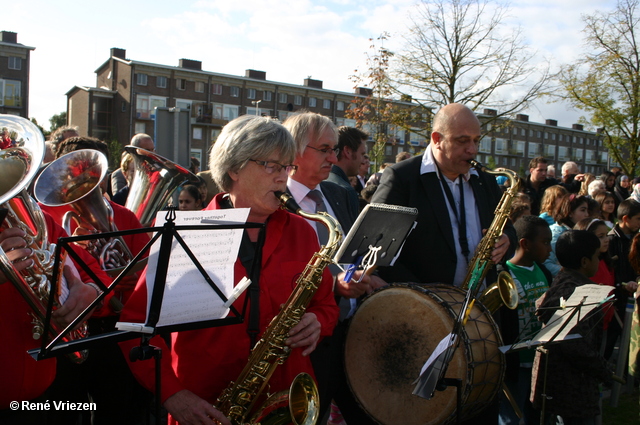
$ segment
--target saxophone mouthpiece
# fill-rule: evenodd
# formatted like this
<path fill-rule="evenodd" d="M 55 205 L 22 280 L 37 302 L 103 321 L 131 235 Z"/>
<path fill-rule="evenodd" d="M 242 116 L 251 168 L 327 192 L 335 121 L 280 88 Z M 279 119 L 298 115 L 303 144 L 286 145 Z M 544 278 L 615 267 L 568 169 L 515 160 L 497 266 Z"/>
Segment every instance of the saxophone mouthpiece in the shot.
<path fill-rule="evenodd" d="M 291 212 L 296 214 L 301 208 L 297 203 L 294 198 L 285 192 L 277 191 L 273 193 L 279 200 L 284 207 Z"/>
<path fill-rule="evenodd" d="M 487 167 L 482 164 L 474 159 L 471 159 L 466 162 L 468 162 L 475 168 L 478 170 L 482 171 L 486 171 L 487 169 Z"/>

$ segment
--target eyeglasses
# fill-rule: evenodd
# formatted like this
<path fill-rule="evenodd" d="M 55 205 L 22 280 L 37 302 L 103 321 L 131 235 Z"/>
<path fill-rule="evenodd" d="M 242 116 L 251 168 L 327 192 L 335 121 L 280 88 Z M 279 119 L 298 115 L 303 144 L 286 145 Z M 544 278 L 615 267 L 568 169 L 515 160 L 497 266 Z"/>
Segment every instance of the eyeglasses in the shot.
<path fill-rule="evenodd" d="M 264 167 L 266 174 L 273 174 L 274 172 L 279 173 L 283 169 L 285 169 L 286 173 L 290 175 L 294 175 L 298 168 L 298 165 L 283 165 L 276 162 L 250 159 L 248 160 L 254 162 L 257 164 Z"/>
<path fill-rule="evenodd" d="M 339 147 L 332 148 L 328 147 L 320 149 L 307 145 L 306 148 L 310 148 L 317 151 L 322 153 L 326 155 L 328 155 L 333 151 L 337 157 L 339 155 L 340 149 Z"/>

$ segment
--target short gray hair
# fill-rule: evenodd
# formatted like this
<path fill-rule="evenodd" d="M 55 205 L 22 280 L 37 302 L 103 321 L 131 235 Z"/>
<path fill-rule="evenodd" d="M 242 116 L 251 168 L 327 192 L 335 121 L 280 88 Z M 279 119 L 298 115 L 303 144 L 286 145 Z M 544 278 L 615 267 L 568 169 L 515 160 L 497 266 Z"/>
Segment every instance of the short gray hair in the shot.
<path fill-rule="evenodd" d="M 155 143 L 154 143 L 152 138 L 148 134 L 142 133 L 136 133 L 132 138 L 129 144 L 136 147 L 140 147 L 142 141 L 148 139 L 150 139 L 154 145 L 155 147 Z"/>
<path fill-rule="evenodd" d="M 283 165 L 287 165 L 293 162 L 296 150 L 295 143 L 290 133 L 278 122 L 268 117 L 246 115 L 236 118 L 225 125 L 212 148 L 209 159 L 209 166 L 213 179 L 221 190 L 228 192 L 232 186 L 232 180 L 228 172 L 237 172 L 244 168 L 250 159 L 267 159 L 276 154 Z"/>
<path fill-rule="evenodd" d="M 316 140 L 322 136 L 326 130 L 330 130 L 335 136 L 336 143 L 338 140 L 338 129 L 331 119 L 325 116 L 311 112 L 302 112 L 288 117 L 283 124 L 286 129 L 291 133 L 295 141 L 298 155 L 302 155 L 303 151 L 311 140 Z"/>

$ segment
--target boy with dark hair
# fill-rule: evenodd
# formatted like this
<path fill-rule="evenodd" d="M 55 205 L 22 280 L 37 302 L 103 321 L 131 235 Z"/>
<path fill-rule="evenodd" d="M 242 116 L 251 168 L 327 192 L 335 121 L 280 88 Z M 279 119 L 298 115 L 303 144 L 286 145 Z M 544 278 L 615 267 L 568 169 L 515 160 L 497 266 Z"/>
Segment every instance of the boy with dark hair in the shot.
<path fill-rule="evenodd" d="M 609 233 L 610 238 L 609 253 L 612 259 L 615 276 L 615 293 L 616 300 L 614 304 L 617 315 L 620 319 L 620 323 L 615 317 L 611 322 L 607 330 L 605 353 L 605 358 L 610 358 L 616 342 L 622 331 L 621 323 L 624 323 L 626 305 L 629 291 L 633 292 L 637 286 L 636 281 L 637 275 L 628 259 L 632 239 L 640 228 L 640 203 L 629 199 L 620 203 L 617 210 L 618 222 Z"/>
<path fill-rule="evenodd" d="M 536 216 L 527 215 L 520 218 L 514 225 L 516 231 L 518 243 L 514 257 L 506 262 L 506 267 L 513 278 L 518 291 L 519 302 L 516 310 L 501 309 L 502 335 L 506 344 L 514 343 L 520 340 L 529 340 L 541 329 L 542 325 L 535 317 L 535 301 L 543 295 L 548 289 L 548 283 L 551 279 L 551 275 L 542 264 L 547 258 L 551 250 L 551 241 L 552 237 L 549 226 L 545 220 Z M 531 385 L 531 370 L 535 354 L 534 348 L 507 355 L 507 369 L 505 382 L 514 396 L 515 401 L 523 412 L 525 425 L 539 423 L 539 415 L 535 410 L 529 400 Z M 503 399 L 500 406 L 500 425 L 518 424 L 519 420 L 512 407 L 507 400 Z"/>
<path fill-rule="evenodd" d="M 599 354 L 602 336 L 602 325 L 603 313 L 602 308 L 596 308 L 582 319 L 578 323 L 569 333 L 580 334 L 580 338 L 549 345 L 545 360 L 547 370 L 541 366 L 541 353 L 537 351 L 534 363 L 532 393 L 531 400 L 536 408 L 541 408 L 543 391 L 546 398 L 546 413 L 551 416 L 561 416 L 565 425 L 579 425 L 595 424 L 595 417 L 601 413 L 598 405 L 599 397 L 599 383 L 611 384 L 612 374 L 604 357 Z M 560 305 L 560 299 L 568 300 L 577 287 L 593 283 L 589 278 L 597 272 L 599 261 L 600 241 L 594 233 L 588 231 L 572 230 L 561 234 L 556 245 L 556 255 L 563 268 L 556 276 L 541 305 L 540 319 L 546 324 Z"/>

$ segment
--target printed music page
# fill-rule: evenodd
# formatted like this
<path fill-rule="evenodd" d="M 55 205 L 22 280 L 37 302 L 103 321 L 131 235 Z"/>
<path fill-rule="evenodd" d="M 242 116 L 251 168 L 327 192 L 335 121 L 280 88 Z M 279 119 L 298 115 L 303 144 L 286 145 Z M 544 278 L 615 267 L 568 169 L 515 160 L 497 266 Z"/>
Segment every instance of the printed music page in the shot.
<path fill-rule="evenodd" d="M 565 303 L 565 308 L 558 308 L 548 322 L 533 339 L 533 341 L 527 341 L 516 344 L 512 347 L 508 346 L 501 347 L 501 351 L 504 348 L 510 348 L 514 350 L 533 347 L 549 342 L 552 338 L 556 341 L 571 339 L 581 337 L 577 334 L 568 334 L 577 325 L 578 321 L 583 319 L 586 315 L 605 301 L 613 288 L 606 285 L 589 284 L 576 287 L 574 292 Z M 572 311 L 576 308 L 580 308 L 579 313 L 570 318 Z M 569 318 L 570 319 L 557 336 L 553 337 Z M 583 302 L 583 306 L 577 307 L 581 302 Z"/>
<path fill-rule="evenodd" d="M 166 281 L 160 317 L 156 327 L 224 318 L 230 310 L 223 305 L 223 301 L 209 285 L 179 243 L 174 238 Z M 233 229 L 182 230 L 178 232 L 211 279 L 228 298 L 233 291 L 234 283 L 234 268 L 243 234 L 243 228 Z M 249 213 L 249 208 L 236 209 L 211 210 L 203 211 L 176 211 L 175 225 L 245 224 Z M 161 239 L 158 239 L 151 248 L 146 276 L 148 300 L 150 306 L 158 261 L 158 255 Z M 167 211 L 157 213 L 156 227 L 164 226 Z"/>

